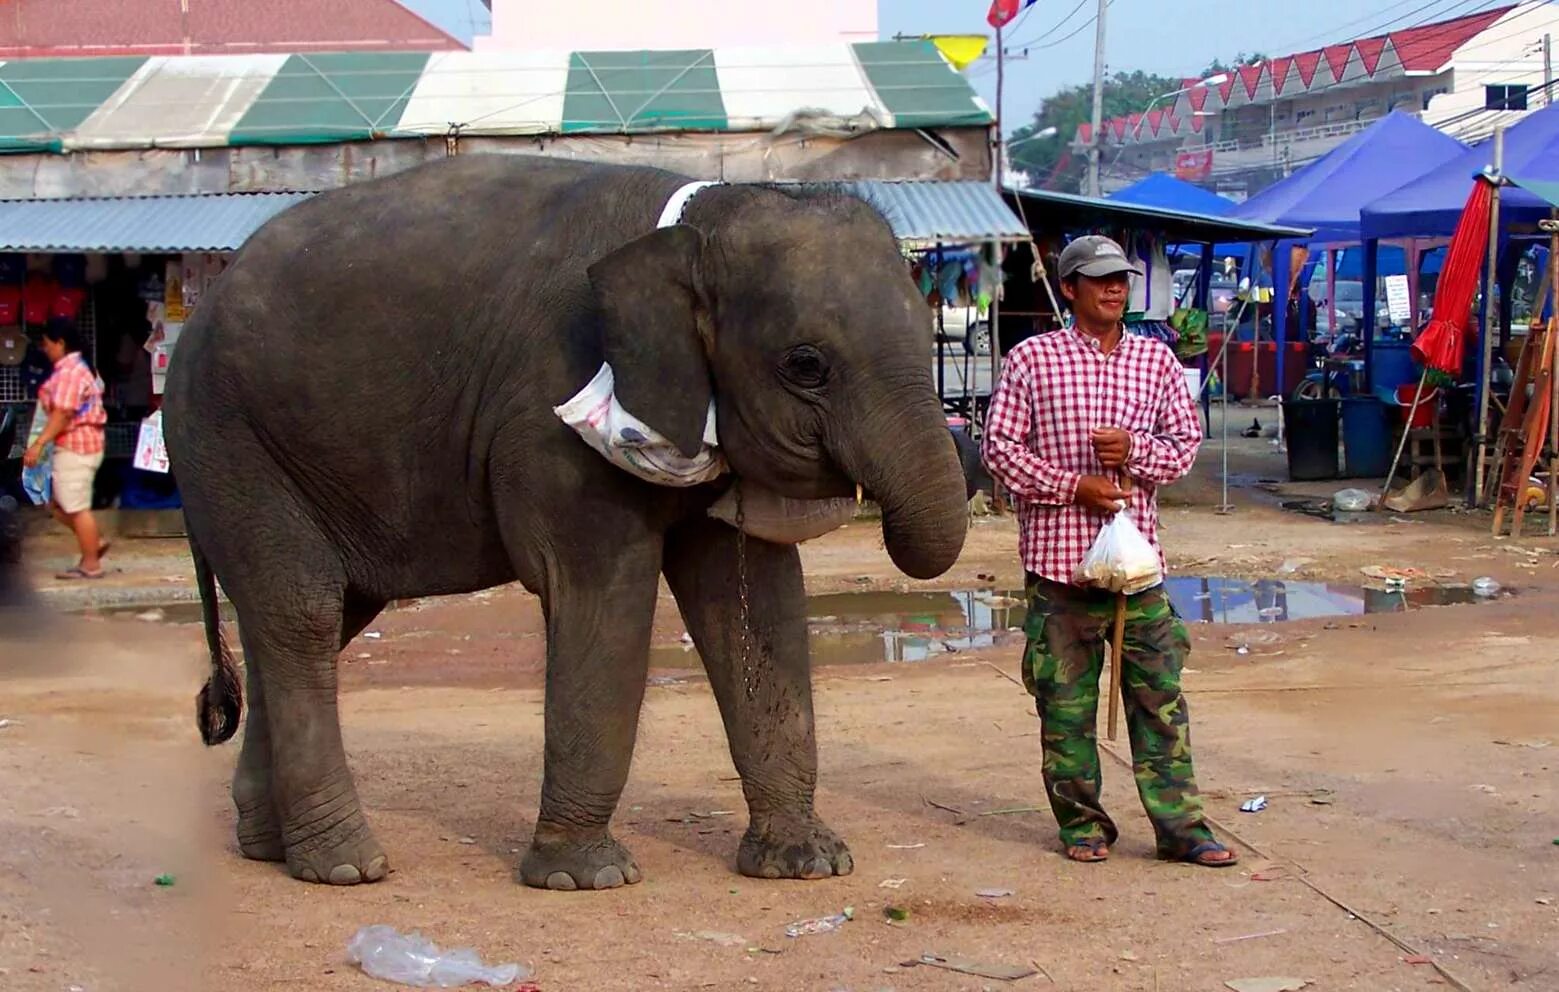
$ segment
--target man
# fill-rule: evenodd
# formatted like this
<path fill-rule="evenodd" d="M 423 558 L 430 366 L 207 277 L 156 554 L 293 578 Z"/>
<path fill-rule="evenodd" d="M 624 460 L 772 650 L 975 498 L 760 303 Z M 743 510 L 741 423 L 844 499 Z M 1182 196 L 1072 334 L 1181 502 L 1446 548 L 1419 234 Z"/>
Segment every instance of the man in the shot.
<path fill-rule="evenodd" d="M 1072 585 L 1072 574 L 1102 527 L 1123 503 L 1158 554 L 1156 487 L 1182 478 L 1190 470 L 1203 435 L 1179 362 L 1164 343 L 1125 334 L 1122 323 L 1133 267 L 1118 244 L 1102 236 L 1075 239 L 1061 254 L 1058 267 L 1063 293 L 1073 308 L 1073 326 L 1026 340 L 1010 352 L 990 405 L 982 452 L 990 473 L 1016 497 L 1028 600 L 1023 676 L 1042 721 L 1043 777 L 1066 853 L 1075 862 L 1104 862 L 1118 832 L 1101 806 L 1096 721 L 1104 649 L 1113 629 L 1115 594 Z M 1188 714 L 1178 681 L 1190 643 L 1161 585 L 1127 598 L 1122 681 L 1138 793 L 1155 828 L 1159 857 L 1215 867 L 1234 865 L 1237 856 L 1214 839 L 1204 819 L 1192 769 Z"/>

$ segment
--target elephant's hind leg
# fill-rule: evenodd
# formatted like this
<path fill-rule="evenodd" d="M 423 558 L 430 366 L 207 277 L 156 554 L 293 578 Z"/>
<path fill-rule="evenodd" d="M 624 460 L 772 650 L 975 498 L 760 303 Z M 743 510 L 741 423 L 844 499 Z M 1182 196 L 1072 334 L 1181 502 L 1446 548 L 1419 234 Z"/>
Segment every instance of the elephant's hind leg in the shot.
<path fill-rule="evenodd" d="M 853 858 L 843 841 L 815 815 L 813 804 L 817 770 L 803 582 L 797 549 L 749 539 L 745 550 L 751 638 L 743 645 L 738 590 L 737 531 L 715 520 L 685 523 L 668 534 L 664 571 L 708 673 L 722 715 L 732 755 L 749 806 L 750 825 L 739 847 L 737 865 L 741 874 L 763 878 L 824 878 L 853 872 Z"/>
<path fill-rule="evenodd" d="M 229 586 L 238 614 L 248 669 L 258 674 L 259 690 L 249 721 L 264 720 L 264 728 L 247 729 L 233 794 L 240 811 L 240 842 L 248 856 L 275 856 L 275 845 L 266 838 L 263 805 L 267 751 L 269 801 L 280 836 L 281 853 L 292 876 L 311 882 L 350 884 L 378 880 L 388 874 L 388 861 L 366 822 L 344 753 L 337 706 L 337 653 L 354 619 L 343 607 L 345 583 L 338 557 L 321 536 L 309 533 L 292 518 L 266 542 L 267 554 L 251 556 Z M 262 520 L 250 526 L 267 531 Z"/>
<path fill-rule="evenodd" d="M 545 771 L 534 839 L 520 866 L 520 879 L 529 886 L 563 890 L 612 888 L 640 881 L 641 874 L 630 853 L 607 830 L 628 775 L 647 675 L 649 642 L 658 586 L 661 538 L 635 521 L 623 521 L 621 527 L 608 523 L 591 534 L 570 535 L 565 558 L 547 563 L 543 601 L 547 622 L 548 649 L 545 704 Z"/>
<path fill-rule="evenodd" d="M 246 695 L 248 710 L 242 746 L 232 782 L 232 794 L 238 813 L 236 832 L 240 851 L 246 858 L 265 861 L 286 861 L 286 853 L 273 785 L 274 769 L 269 720 L 263 683 L 257 665 L 249 664 L 246 668 Z M 345 609 L 339 646 L 343 648 L 379 614 L 383 604 L 349 600 Z"/>

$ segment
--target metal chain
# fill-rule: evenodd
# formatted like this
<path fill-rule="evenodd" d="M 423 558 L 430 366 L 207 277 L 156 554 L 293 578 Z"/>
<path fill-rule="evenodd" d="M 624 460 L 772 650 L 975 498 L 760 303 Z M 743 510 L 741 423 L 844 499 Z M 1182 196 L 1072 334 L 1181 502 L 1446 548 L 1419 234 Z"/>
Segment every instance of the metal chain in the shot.
<path fill-rule="evenodd" d="M 748 701 L 754 699 L 756 687 L 753 643 L 747 562 L 747 537 L 744 529 L 745 521 L 744 505 L 740 482 L 733 482 L 736 510 L 739 617 L 738 644 L 741 668 Z"/>

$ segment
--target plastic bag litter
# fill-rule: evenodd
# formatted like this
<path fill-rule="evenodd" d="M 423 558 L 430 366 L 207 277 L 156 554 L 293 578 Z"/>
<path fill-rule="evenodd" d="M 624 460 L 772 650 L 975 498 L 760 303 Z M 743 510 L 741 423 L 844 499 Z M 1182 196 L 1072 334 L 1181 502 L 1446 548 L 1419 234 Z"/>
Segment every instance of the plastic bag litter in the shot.
<path fill-rule="evenodd" d="M 1371 493 L 1355 488 L 1347 488 L 1336 492 L 1333 497 L 1333 509 L 1340 512 L 1365 512 L 1370 509 L 1372 501 Z"/>
<path fill-rule="evenodd" d="M 674 444 L 624 409 L 615 397 L 613 372 L 609 364 L 603 364 L 594 378 L 568 401 L 553 409 L 556 415 L 579 434 L 584 441 L 618 467 L 642 479 L 660 485 L 686 487 L 710 481 L 727 470 L 725 459 L 718 449 L 714 402 L 709 405 L 700 451 L 689 459 Z"/>
<path fill-rule="evenodd" d="M 370 976 L 404 985 L 426 988 L 455 988 L 480 982 L 495 988 L 506 986 L 530 977 L 530 971 L 514 962 L 486 967 L 473 948 L 460 948 L 444 951 L 418 932 L 403 934 L 388 925 L 369 925 L 359 930 L 347 945 L 348 959 Z"/>
<path fill-rule="evenodd" d="M 1161 582 L 1162 576 L 1158 554 L 1135 525 L 1129 511 L 1123 510 L 1114 515 L 1101 529 L 1093 544 L 1073 574 L 1074 583 L 1132 595 L 1153 587 Z"/>
<path fill-rule="evenodd" d="M 740 482 L 742 518 L 741 531 L 750 536 L 776 544 L 795 544 L 820 537 L 853 520 L 857 507 L 854 497 L 814 500 L 789 498 L 746 482 Z M 737 526 L 737 486 L 733 486 L 708 509 L 707 514 L 732 526 Z"/>

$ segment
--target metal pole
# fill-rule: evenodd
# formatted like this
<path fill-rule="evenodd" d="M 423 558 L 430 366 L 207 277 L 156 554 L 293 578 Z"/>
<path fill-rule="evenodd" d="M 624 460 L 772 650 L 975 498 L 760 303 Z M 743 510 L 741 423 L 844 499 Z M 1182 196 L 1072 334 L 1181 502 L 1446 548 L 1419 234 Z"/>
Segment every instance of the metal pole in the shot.
<path fill-rule="evenodd" d="M 1103 93 L 1105 62 L 1106 16 L 1109 0 L 1097 0 L 1096 28 L 1090 139 L 1088 154 L 1088 176 L 1087 193 L 1094 198 L 1101 195 L 1100 182 L 1100 167 L 1103 114 Z"/>
<path fill-rule="evenodd" d="M 1231 397 L 1228 373 L 1228 342 L 1238 328 L 1237 317 L 1234 329 L 1226 329 L 1221 356 L 1220 384 L 1222 397 L 1221 412 L 1222 417 L 1221 436 L 1222 457 L 1221 480 L 1221 501 L 1215 512 L 1219 514 L 1228 514 L 1233 508 L 1228 499 L 1228 426 L 1229 406 Z M 1259 322 L 1259 308 L 1256 314 Z"/>
<path fill-rule="evenodd" d="M 1555 536 L 1559 531 L 1559 375 L 1552 375 L 1551 380 L 1552 391 L 1550 416 L 1549 445 L 1550 452 L 1548 488 L 1549 520 L 1549 536 Z M 1549 259 L 1549 292 L 1554 300 L 1559 304 L 1559 209 L 1551 213 L 1549 224 L 1553 229 L 1550 234 Z M 1545 332 L 1551 335 L 1559 332 L 1559 306 L 1549 307 L 1550 313 Z M 1538 308 L 1536 316 L 1541 319 L 1546 300 L 1538 299 L 1535 304 Z M 1545 56 L 1547 52 L 1547 36 L 1545 36 Z"/>
<path fill-rule="evenodd" d="M 1500 209 L 1504 144 L 1504 126 L 1496 126 L 1493 135 L 1493 155 L 1494 185 L 1491 199 L 1486 283 L 1484 292 L 1482 362 L 1479 385 L 1478 421 L 1475 425 L 1475 438 L 1478 445 L 1475 478 L 1474 503 L 1483 501 L 1488 458 L 1487 430 L 1490 384 L 1492 373 L 1492 351 L 1496 337 L 1490 324 L 1498 319 L 1499 309 L 1493 305 L 1497 279 Z"/>
<path fill-rule="evenodd" d="M 996 137 L 994 177 L 994 184 L 999 194 L 1004 184 L 1004 160 L 1006 156 L 1005 136 L 1003 130 L 1004 59 L 1002 30 L 999 26 L 996 30 L 996 84 L 995 129 Z"/>

